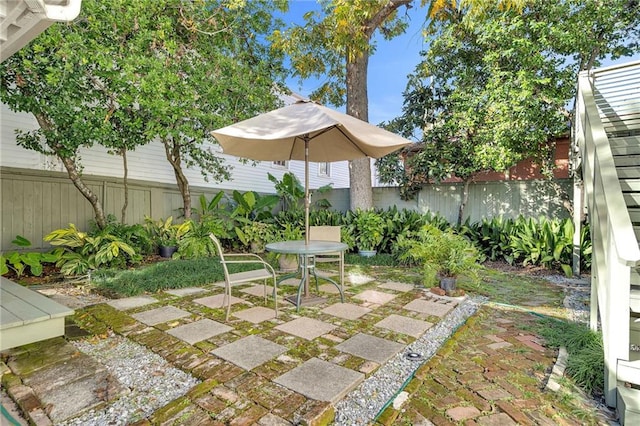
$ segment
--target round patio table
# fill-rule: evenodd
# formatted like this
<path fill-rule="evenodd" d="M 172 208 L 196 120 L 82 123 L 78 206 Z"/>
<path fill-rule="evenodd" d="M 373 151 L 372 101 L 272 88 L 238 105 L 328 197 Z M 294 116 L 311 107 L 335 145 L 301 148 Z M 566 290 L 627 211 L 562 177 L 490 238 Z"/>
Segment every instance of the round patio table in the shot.
<path fill-rule="evenodd" d="M 270 243 L 265 245 L 266 251 L 283 254 L 294 254 L 298 256 L 299 260 L 299 271 L 301 276 L 296 299 L 287 299 L 296 305 L 298 312 L 302 301 L 303 305 L 306 299 L 311 299 L 309 292 L 309 284 L 310 274 L 313 274 L 316 282 L 316 289 L 318 289 L 318 277 L 315 270 L 315 266 L 314 255 L 343 252 L 349 247 L 345 243 L 330 241 L 312 240 L 308 243 L 304 240 L 293 240 L 289 241 Z M 336 286 L 340 293 L 341 301 L 344 302 L 344 297 L 343 288 L 333 280 L 327 277 L 321 277 Z M 276 285 L 284 280 L 297 275 L 298 271 L 285 275 L 278 279 Z M 304 289 L 304 297 L 301 296 Z"/>

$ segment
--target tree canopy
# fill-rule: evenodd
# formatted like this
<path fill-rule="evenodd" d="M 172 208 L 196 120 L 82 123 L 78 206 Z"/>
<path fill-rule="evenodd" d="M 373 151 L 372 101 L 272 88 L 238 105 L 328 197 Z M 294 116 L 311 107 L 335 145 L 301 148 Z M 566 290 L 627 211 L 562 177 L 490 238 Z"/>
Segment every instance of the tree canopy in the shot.
<path fill-rule="evenodd" d="M 162 142 L 183 196 L 184 214 L 189 217 L 191 205 L 188 182 L 183 172 L 183 167 L 198 167 L 206 177 L 220 180 L 228 178 L 228 166 L 205 144 L 212 141 L 209 131 L 274 107 L 277 103 L 274 88 L 284 75 L 280 56 L 269 51 L 265 36 L 274 29 L 273 8 L 281 4 L 268 1 L 222 1 L 200 0 L 189 2 L 177 0 L 84 0 L 81 14 L 73 24 L 54 24 L 25 48 L 0 65 L 1 74 L 0 99 L 13 110 L 33 113 L 41 127 L 37 131 L 18 134 L 18 143 L 28 149 L 56 156 L 63 162 L 71 179 L 93 206 L 98 226 L 105 226 L 105 217 L 99 198 L 82 182 L 79 149 L 97 144 L 117 152 L 157 140 Z"/>
<path fill-rule="evenodd" d="M 455 175 L 468 184 L 475 173 L 488 170 L 504 171 L 524 158 L 532 158 L 549 174 L 551 170 L 555 138 L 568 132 L 578 70 L 598 65 L 604 58 L 638 53 L 640 9 L 627 7 L 627 1 L 617 0 L 610 2 L 567 0 L 552 3 L 540 0 L 531 2 L 521 11 L 490 11 L 471 20 L 458 10 L 448 8 L 449 21 L 436 23 L 432 28 L 429 51 L 423 52 L 423 60 L 410 78 L 405 95 L 403 115 L 388 125 L 406 135 L 418 135 L 422 141 L 420 148 L 409 153 L 404 167 L 397 167 L 397 156 L 379 162 L 380 173 L 385 181 L 401 183 L 404 197 L 411 197 L 426 183 L 440 180 Z M 461 221 L 466 197 L 464 193 L 459 218 Z"/>

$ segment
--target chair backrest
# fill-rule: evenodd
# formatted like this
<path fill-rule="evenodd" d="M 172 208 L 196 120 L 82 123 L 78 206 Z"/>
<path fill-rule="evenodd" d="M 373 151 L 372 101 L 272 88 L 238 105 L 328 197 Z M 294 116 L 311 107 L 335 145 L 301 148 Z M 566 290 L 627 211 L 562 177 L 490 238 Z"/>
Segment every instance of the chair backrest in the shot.
<path fill-rule="evenodd" d="M 332 241 L 337 242 L 341 242 L 341 237 L 340 233 L 341 227 L 339 226 L 309 226 L 309 234 L 310 240 Z"/>
<path fill-rule="evenodd" d="M 225 280 L 229 281 L 229 274 L 226 263 L 225 263 L 224 259 L 224 255 L 220 241 L 217 238 L 213 233 L 210 233 L 209 236 L 211 238 L 215 245 L 217 253 L 219 257 L 221 266 L 223 267 L 224 274 L 225 276 Z"/>

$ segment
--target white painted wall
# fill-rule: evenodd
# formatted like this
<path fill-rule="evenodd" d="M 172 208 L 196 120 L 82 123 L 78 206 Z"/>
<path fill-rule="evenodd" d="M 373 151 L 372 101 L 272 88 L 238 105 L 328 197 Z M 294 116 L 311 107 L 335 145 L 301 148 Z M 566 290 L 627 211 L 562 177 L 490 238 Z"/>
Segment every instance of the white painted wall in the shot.
<path fill-rule="evenodd" d="M 0 104 L 0 166 L 41 170 L 66 171 L 55 157 L 50 157 L 16 146 L 15 129 L 27 131 L 38 128 L 38 124 L 31 114 L 11 112 L 5 104 Z M 223 182 L 205 182 L 198 169 L 187 169 L 185 173 L 191 185 L 196 186 L 244 191 L 253 190 L 260 192 L 275 192 L 272 182 L 267 179 L 268 172 L 280 179 L 287 171 L 293 172 L 304 183 L 304 163 L 299 161 L 287 162 L 287 168 L 276 166 L 269 162 L 261 162 L 254 166 L 250 164 L 241 164 L 236 157 L 220 154 L 233 168 L 231 180 Z M 128 153 L 129 178 L 140 180 L 176 184 L 172 169 L 165 157 L 163 146 L 157 141 Z M 80 149 L 80 155 L 84 174 L 119 177 L 123 176 L 122 158 L 108 154 L 104 148 L 95 147 L 90 149 Z M 320 176 L 318 163 L 309 163 L 309 185 L 312 190 L 333 182 L 333 188 L 349 188 L 348 161 L 330 163 L 330 176 Z M 219 146 L 210 144 L 209 149 L 220 152 Z"/>

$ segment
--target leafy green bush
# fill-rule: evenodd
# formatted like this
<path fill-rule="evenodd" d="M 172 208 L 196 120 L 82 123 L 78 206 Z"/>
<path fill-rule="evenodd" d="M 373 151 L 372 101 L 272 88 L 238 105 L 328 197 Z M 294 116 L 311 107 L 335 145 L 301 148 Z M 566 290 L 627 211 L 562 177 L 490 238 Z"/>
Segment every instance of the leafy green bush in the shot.
<path fill-rule="evenodd" d="M 55 230 L 44 237 L 44 241 L 49 241 L 52 245 L 61 247 L 53 251 L 60 257 L 56 264 L 64 275 L 80 275 L 85 274 L 100 267 L 123 267 L 127 265 L 139 263 L 142 258 L 130 245 L 114 235 L 109 233 L 107 229 L 99 231 L 93 236 L 78 230 L 72 223 L 69 227 Z"/>
<path fill-rule="evenodd" d="M 550 269 L 560 269 L 569 277 L 572 273 L 573 241 L 574 227 L 571 219 L 549 219 L 542 217 L 538 219 L 520 217 L 516 219 L 506 219 L 498 217 L 472 224 L 467 222 L 460 227 L 460 232 L 471 239 L 487 258 L 494 260 L 503 259 L 511 264 L 518 263 L 524 265 L 540 265 Z M 591 262 L 591 244 L 588 225 L 582 226 L 581 237 L 581 268 L 586 269 L 590 268 Z"/>
<path fill-rule="evenodd" d="M 22 277 L 28 269 L 29 273 L 34 276 L 40 276 L 43 271 L 43 264 L 48 263 L 55 263 L 59 259 L 59 255 L 55 253 L 29 252 L 23 252 L 13 251 L 0 255 L 0 275 L 5 275 L 12 269 L 18 277 Z M 31 247 L 31 241 L 19 235 L 11 242 L 16 246 L 26 248 Z"/>
<path fill-rule="evenodd" d="M 457 234 L 451 229 L 444 231 L 432 224 L 426 224 L 418 233 L 415 239 L 404 239 L 397 241 L 402 253 L 400 257 L 401 261 L 410 261 L 423 267 L 425 285 L 432 285 L 438 282 L 437 277 L 456 277 L 461 274 L 474 276 L 479 268 L 478 259 L 478 250 L 468 239 L 461 235 Z"/>

